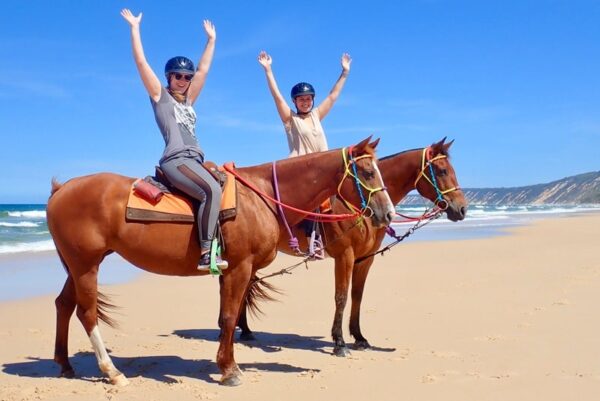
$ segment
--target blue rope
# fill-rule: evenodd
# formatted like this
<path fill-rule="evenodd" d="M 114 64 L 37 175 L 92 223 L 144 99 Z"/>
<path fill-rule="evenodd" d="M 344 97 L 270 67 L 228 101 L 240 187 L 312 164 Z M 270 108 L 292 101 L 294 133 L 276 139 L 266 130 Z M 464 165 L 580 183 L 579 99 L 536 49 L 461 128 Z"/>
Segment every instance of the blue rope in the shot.
<path fill-rule="evenodd" d="M 436 191 L 437 195 L 436 201 L 442 201 L 443 199 L 442 194 L 438 187 L 433 169 L 432 163 L 429 164 L 430 173 L 433 185 Z"/>
<path fill-rule="evenodd" d="M 362 187 L 360 185 L 357 171 L 356 164 L 350 151 L 350 162 L 351 160 L 353 170 L 355 183 L 359 194 L 361 199 L 361 205 L 362 209 L 366 209 L 367 205 L 362 191 Z"/>

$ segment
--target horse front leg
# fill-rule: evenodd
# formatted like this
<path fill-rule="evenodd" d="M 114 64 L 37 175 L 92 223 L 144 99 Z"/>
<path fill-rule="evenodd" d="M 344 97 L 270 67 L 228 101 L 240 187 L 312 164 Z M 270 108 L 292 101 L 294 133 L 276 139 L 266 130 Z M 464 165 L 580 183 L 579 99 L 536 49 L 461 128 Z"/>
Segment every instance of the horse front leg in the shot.
<path fill-rule="evenodd" d="M 367 349 L 371 347 L 366 338 L 362 335 L 360 327 L 360 309 L 366 281 L 369 271 L 375 259 L 372 257 L 355 264 L 353 269 L 352 280 L 351 300 L 350 333 L 355 338 L 354 348 L 361 350 Z"/>
<path fill-rule="evenodd" d="M 217 355 L 217 364 L 222 374 L 220 384 L 230 386 L 236 386 L 241 384 L 240 378 L 242 374 L 234 358 L 234 351 L 233 347 L 234 339 L 234 333 L 243 300 L 251 277 L 252 265 L 249 263 L 244 263 L 234 266 L 230 266 L 222 277 L 220 289 L 220 310 L 219 319 L 221 327 L 220 343 Z"/>
<path fill-rule="evenodd" d="M 60 365 L 61 370 L 60 377 L 73 378 L 75 373 L 68 359 L 68 345 L 69 325 L 70 319 L 76 307 L 75 290 L 74 283 L 70 274 L 66 280 L 61 292 L 55 301 L 56 313 L 56 335 L 55 342 L 54 361 Z"/>
<path fill-rule="evenodd" d="M 247 303 L 245 298 L 240 308 L 240 313 L 237 325 L 241 330 L 239 338 L 240 341 L 255 341 L 256 339 L 252 331 L 248 326 L 247 313 Z M 222 332 L 222 318 L 219 314 L 218 325 Z M 221 334 L 220 332 L 219 337 L 220 339 Z"/>
<path fill-rule="evenodd" d="M 344 357 L 349 356 L 350 352 L 343 338 L 342 324 L 343 322 L 343 315 L 347 300 L 350 277 L 351 277 L 354 258 L 352 248 L 348 248 L 341 256 L 336 257 L 335 262 L 335 310 L 332 328 L 332 336 L 334 343 L 334 348 L 333 352 L 335 356 Z"/>

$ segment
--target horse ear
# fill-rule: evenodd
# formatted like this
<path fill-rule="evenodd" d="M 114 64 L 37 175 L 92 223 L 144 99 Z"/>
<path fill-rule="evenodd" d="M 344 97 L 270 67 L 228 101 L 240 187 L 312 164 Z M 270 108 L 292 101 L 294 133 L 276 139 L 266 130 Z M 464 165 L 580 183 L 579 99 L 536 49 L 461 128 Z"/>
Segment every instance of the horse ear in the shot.
<path fill-rule="evenodd" d="M 445 144 L 444 144 L 447 137 L 443 137 L 439 142 L 435 143 L 432 144 L 431 147 L 433 154 L 438 154 L 443 153 L 446 148 L 445 149 Z"/>
<path fill-rule="evenodd" d="M 369 144 L 372 149 L 375 149 L 380 141 L 380 138 L 377 138 L 377 139 Z"/>
<path fill-rule="evenodd" d="M 454 142 L 454 139 L 449 142 L 444 144 L 443 149 L 444 147 L 444 154 L 448 154 L 448 149 L 450 149 L 450 145 L 451 147 Z"/>
<path fill-rule="evenodd" d="M 366 152 L 365 151 L 365 150 L 371 139 L 372 135 L 370 135 L 370 136 L 360 142 L 353 147 L 353 154 L 356 155 L 360 155 Z"/>

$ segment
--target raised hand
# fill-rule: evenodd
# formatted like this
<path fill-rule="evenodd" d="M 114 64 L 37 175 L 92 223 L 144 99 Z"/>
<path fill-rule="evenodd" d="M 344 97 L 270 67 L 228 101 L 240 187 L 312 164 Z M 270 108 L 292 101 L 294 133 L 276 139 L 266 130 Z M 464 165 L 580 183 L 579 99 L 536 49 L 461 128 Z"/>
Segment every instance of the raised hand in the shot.
<path fill-rule="evenodd" d="M 266 69 L 270 68 L 270 67 L 272 63 L 272 59 L 270 55 L 263 50 L 263 51 L 260 52 L 258 58 L 258 62 Z"/>
<path fill-rule="evenodd" d="M 345 72 L 349 72 L 350 70 L 350 65 L 352 61 L 352 60 L 349 54 L 348 53 L 344 53 L 342 56 L 341 61 L 342 68 Z"/>
<path fill-rule="evenodd" d="M 216 29 L 213 23 L 209 20 L 204 20 L 203 23 L 204 29 L 209 40 L 210 39 L 216 40 Z"/>
<path fill-rule="evenodd" d="M 140 25 L 142 17 L 142 12 L 140 12 L 138 16 L 134 16 L 129 9 L 125 8 L 121 12 L 122 17 L 129 23 L 131 27 L 138 26 Z"/>

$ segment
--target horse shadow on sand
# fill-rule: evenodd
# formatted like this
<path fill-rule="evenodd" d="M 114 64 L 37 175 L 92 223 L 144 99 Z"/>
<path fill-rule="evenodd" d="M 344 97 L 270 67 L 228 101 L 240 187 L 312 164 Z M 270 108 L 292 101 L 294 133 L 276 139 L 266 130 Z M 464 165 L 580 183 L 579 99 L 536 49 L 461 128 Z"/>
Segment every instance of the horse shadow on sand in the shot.
<path fill-rule="evenodd" d="M 333 342 L 324 339 L 322 336 L 303 336 L 291 333 L 275 333 L 255 331 L 253 333 L 255 340 L 241 340 L 236 334 L 236 342 L 252 348 L 257 348 L 268 353 L 281 351 L 283 348 L 318 352 L 330 355 L 333 355 Z M 213 329 L 186 329 L 184 330 L 175 330 L 173 334 L 186 339 L 198 339 L 208 341 L 218 342 L 220 331 Z M 367 351 L 394 352 L 397 348 L 387 348 L 372 346 Z M 348 344 L 351 350 L 352 344 Z"/>
<path fill-rule="evenodd" d="M 187 377 L 204 381 L 210 383 L 217 383 L 220 375 L 216 362 L 212 359 L 189 359 L 173 355 L 126 357 L 111 354 L 112 359 L 117 368 L 129 378 L 140 377 L 166 383 L 178 383 L 178 377 Z M 257 340 L 251 341 L 237 342 L 249 347 L 254 347 L 266 352 L 279 352 L 284 348 L 311 351 L 332 355 L 333 343 L 319 336 L 302 336 L 290 333 L 253 332 Z M 39 378 L 58 377 L 60 370 L 58 365 L 53 360 L 30 356 L 26 362 L 4 363 L 2 369 L 4 373 L 18 376 Z M 108 382 L 100 372 L 94 352 L 77 352 L 69 359 L 76 373 L 76 379 L 93 382 Z M 314 368 L 295 366 L 289 364 L 272 362 L 268 363 L 253 362 L 238 364 L 242 371 L 258 371 L 296 373 L 309 371 L 320 372 L 319 368 Z M 218 342 L 220 330 L 214 329 L 186 329 L 177 330 L 170 334 L 158 335 L 165 337 L 174 335 L 186 339 Z M 394 352 L 395 348 L 387 348 L 371 347 L 373 351 Z"/>
<path fill-rule="evenodd" d="M 165 383 L 177 383 L 179 377 L 187 377 L 204 381 L 210 383 L 218 383 L 220 373 L 214 360 L 202 359 L 188 359 L 172 355 L 131 357 L 122 357 L 111 355 L 112 360 L 118 368 L 126 377 L 131 378 L 141 377 Z M 60 367 L 51 359 L 45 359 L 34 357 L 28 357 L 28 362 L 6 363 L 1 366 L 4 373 L 18 376 L 40 378 L 59 377 Z M 94 352 L 78 352 L 69 359 L 76 373 L 76 379 L 92 382 L 109 382 L 100 372 Z M 318 372 L 319 369 L 299 367 L 283 363 L 266 363 L 255 362 L 238 364 L 242 371 L 260 371 L 298 373 L 310 370 Z"/>

